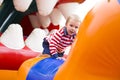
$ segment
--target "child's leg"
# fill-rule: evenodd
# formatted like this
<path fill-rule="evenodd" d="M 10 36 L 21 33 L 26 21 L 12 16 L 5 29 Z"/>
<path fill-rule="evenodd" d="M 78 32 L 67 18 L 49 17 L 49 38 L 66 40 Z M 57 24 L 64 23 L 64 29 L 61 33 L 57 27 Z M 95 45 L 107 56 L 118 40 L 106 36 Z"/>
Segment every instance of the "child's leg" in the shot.
<path fill-rule="evenodd" d="M 42 54 L 46 54 L 50 55 L 49 43 L 48 42 L 45 38 L 42 45 L 43 45 L 43 50 Z"/>
<path fill-rule="evenodd" d="M 64 52 L 60 52 L 62 53 L 58 53 L 58 57 L 63 57 L 64 56 Z"/>
<path fill-rule="evenodd" d="M 49 44 L 47 40 L 45 39 L 44 39 L 42 44 L 43 48 L 43 50 L 42 54 L 38 55 L 38 57 L 50 57 L 50 55 Z"/>

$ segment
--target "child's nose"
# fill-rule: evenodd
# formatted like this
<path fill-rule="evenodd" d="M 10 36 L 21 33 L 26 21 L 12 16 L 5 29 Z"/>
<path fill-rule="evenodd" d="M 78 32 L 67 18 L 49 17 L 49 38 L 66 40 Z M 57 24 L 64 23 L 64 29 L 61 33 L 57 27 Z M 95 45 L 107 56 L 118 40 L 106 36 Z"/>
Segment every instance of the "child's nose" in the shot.
<path fill-rule="evenodd" d="M 74 27 L 71 29 L 75 31 L 75 27 Z"/>

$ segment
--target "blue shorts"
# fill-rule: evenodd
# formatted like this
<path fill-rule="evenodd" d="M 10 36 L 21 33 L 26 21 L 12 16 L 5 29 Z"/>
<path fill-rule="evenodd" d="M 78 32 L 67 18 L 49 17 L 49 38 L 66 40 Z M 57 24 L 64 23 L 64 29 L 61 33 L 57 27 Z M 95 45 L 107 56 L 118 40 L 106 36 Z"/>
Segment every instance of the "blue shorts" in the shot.
<path fill-rule="evenodd" d="M 48 41 L 44 38 L 42 46 L 43 46 L 43 50 L 42 54 L 49 54 L 50 56 L 50 52 L 49 45 Z"/>

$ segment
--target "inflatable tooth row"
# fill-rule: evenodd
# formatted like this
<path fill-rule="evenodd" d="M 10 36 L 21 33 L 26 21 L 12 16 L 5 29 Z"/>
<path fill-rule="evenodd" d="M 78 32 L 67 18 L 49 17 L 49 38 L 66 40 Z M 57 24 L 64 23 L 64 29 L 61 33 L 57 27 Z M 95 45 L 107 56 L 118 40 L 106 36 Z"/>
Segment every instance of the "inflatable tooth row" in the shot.
<path fill-rule="evenodd" d="M 63 0 L 65 1 L 61 0 L 46 0 L 48 1 L 42 0 L 25 0 L 27 1 L 21 0 L 0 0 L 0 7 L 1 11 L 0 12 L 2 12 L 5 14 L 0 13 L 0 16 L 2 16 L 0 20 L 0 25 L 1 27 L 0 32 L 4 32 L 9 25 L 13 23 L 17 23 L 24 24 L 21 26 L 25 28 L 25 29 L 24 33 L 29 32 L 30 34 L 30 32 L 26 30 L 29 29 L 34 29 L 29 26 L 37 27 L 48 28 L 48 27 L 52 21 L 52 24 L 57 25 L 64 25 L 65 20 L 64 17 L 65 15 L 65 18 L 74 13 L 75 14 L 76 14 L 78 10 L 73 8 L 77 8 L 79 7 L 79 3 L 81 3 L 85 1 L 86 0 Z M 25 22 L 32 22 L 27 24 Z M 27 19 L 30 18 L 30 21 Z M 31 20 L 31 18 L 33 19 L 35 20 Z M 61 22 L 60 20 L 62 20 L 62 24 Z M 65 11 L 66 9 L 67 11 L 67 12 Z M 66 12 L 61 12 L 64 11 Z M 30 15 L 33 14 L 35 15 Z M 72 13 L 71 11 L 72 9 Z M 24 22 L 21 22 L 22 21 Z"/>
<path fill-rule="evenodd" d="M 0 80 L 120 80 L 120 46 L 119 48 L 120 42 L 120 4 L 119 0 L 106 0 L 102 1 L 89 11 L 85 18 L 80 26 L 78 34 L 74 43 L 71 48 L 70 53 L 66 61 L 49 58 L 48 56 L 45 56 L 33 58 L 26 60 L 21 64 L 18 70 L 10 70 L 4 69 L 6 70 L 0 70 Z M 4 57 L 0 55 L 0 59 L 2 57 Z M 0 65 L 2 65 L 1 62 Z"/>

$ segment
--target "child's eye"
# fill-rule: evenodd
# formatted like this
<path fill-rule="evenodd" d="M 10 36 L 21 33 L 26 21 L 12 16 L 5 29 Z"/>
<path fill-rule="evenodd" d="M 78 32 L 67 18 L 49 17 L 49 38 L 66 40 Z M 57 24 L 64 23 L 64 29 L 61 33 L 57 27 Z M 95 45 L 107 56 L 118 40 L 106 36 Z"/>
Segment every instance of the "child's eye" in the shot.
<path fill-rule="evenodd" d="M 75 26 L 76 30 L 78 27 L 79 26 Z"/>
<path fill-rule="evenodd" d="M 74 27 L 72 26 L 74 25 L 70 24 L 71 27 Z"/>

